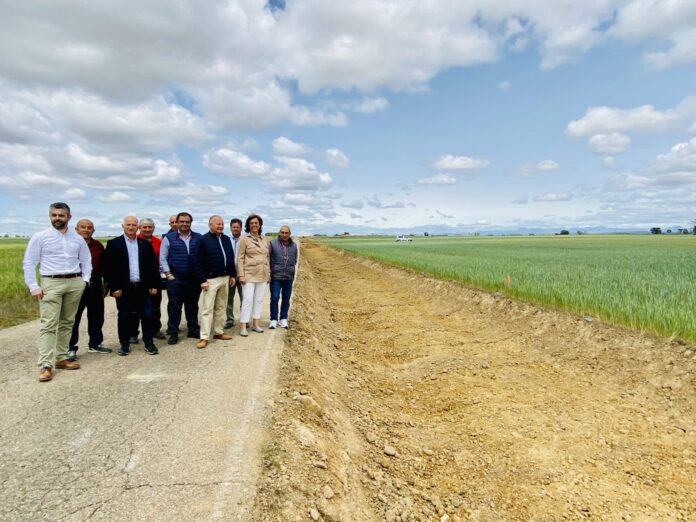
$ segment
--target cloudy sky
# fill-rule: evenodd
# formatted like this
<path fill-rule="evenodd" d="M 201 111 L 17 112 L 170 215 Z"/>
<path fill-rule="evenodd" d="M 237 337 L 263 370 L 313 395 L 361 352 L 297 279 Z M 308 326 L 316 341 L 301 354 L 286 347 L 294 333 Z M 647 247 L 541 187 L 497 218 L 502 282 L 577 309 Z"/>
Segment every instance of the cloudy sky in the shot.
<path fill-rule="evenodd" d="M 212 212 L 228 218 L 260 212 L 271 229 L 288 222 L 296 233 L 394 230 L 421 227 L 462 232 L 605 227 L 619 229 L 685 226 L 696 217 L 696 1 L 687 0 L 366 0 L 110 1 L 0 2 L 0 201 L 0 233 L 30 233 L 47 225 L 47 204 L 65 199 L 76 217 L 92 217 L 100 234 L 115 232 L 125 212 L 152 217 L 163 227 L 170 212 L 190 210 L 201 231 Z"/>

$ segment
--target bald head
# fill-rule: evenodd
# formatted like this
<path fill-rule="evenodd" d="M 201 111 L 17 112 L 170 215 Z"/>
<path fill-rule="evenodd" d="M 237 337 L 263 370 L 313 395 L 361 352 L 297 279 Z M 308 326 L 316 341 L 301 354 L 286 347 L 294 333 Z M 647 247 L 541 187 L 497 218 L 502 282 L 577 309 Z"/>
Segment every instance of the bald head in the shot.
<path fill-rule="evenodd" d="M 168 221 L 170 228 L 171 231 L 176 231 L 178 230 L 177 219 L 177 215 L 170 215 Z"/>
<path fill-rule="evenodd" d="M 80 219 L 77 223 L 75 228 L 76 232 L 88 242 L 90 241 L 94 233 L 95 229 L 94 225 L 91 220 L 87 219 Z"/>
<path fill-rule="evenodd" d="M 225 223 L 221 216 L 217 215 L 212 215 L 209 220 L 209 229 L 211 233 L 218 236 L 222 234 L 224 230 Z"/>
<path fill-rule="evenodd" d="M 125 235 L 130 239 L 135 239 L 138 228 L 138 218 L 133 215 L 128 215 L 123 218 L 122 225 L 123 230 Z"/>

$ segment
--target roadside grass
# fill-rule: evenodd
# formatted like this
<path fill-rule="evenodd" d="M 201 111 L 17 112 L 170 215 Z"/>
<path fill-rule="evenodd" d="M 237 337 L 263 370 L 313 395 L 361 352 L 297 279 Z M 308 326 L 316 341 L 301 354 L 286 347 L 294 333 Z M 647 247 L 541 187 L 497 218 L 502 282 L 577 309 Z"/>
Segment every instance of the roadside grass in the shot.
<path fill-rule="evenodd" d="M 30 296 L 24 283 L 22 265 L 22 260 L 27 241 L 26 239 L 0 239 L 0 328 L 12 326 L 30 320 L 38 318 L 38 302 Z"/>
<path fill-rule="evenodd" d="M 396 243 L 393 238 L 359 238 L 319 239 L 320 243 L 444 279 L 456 281 L 584 315 L 595 315 L 609 322 L 668 336 L 696 341 L 696 237 L 678 235 L 670 236 L 606 235 L 600 236 L 454 237 L 415 238 L 412 243 Z"/>

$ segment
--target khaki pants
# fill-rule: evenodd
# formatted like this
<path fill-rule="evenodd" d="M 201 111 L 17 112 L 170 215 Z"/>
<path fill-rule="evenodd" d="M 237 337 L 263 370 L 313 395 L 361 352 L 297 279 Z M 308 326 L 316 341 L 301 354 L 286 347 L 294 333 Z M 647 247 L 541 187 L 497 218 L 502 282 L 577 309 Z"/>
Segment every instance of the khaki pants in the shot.
<path fill-rule="evenodd" d="M 53 367 L 56 361 L 67 359 L 68 346 L 77 309 L 86 284 L 82 278 L 76 277 L 67 279 L 43 277 L 40 284 L 44 295 L 39 301 L 40 315 L 39 357 L 38 362 L 39 367 Z"/>
<path fill-rule="evenodd" d="M 198 305 L 200 316 L 200 339 L 210 340 L 211 327 L 215 335 L 224 333 L 224 326 L 226 318 L 226 310 L 230 277 L 228 275 L 206 280 L 210 286 L 207 291 L 201 291 Z"/>

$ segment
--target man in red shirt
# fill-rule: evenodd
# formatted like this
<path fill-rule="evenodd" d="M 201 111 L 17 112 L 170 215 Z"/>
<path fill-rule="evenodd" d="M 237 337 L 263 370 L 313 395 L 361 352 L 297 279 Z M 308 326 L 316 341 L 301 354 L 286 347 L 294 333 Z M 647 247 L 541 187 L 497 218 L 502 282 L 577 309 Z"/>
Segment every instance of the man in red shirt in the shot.
<path fill-rule="evenodd" d="M 155 224 L 153 220 L 149 218 L 142 218 L 139 223 L 139 233 L 137 237 L 151 242 L 154 251 L 157 259 L 159 262 L 159 257 L 161 242 L 161 238 L 154 235 L 155 228 Z M 161 311 L 162 289 L 165 284 L 163 280 L 155 295 L 151 296 L 152 308 L 152 317 L 154 333 L 154 337 L 158 339 L 165 339 L 166 337 L 161 330 Z M 137 343 L 138 339 L 138 333 L 137 329 L 129 342 L 133 343 Z"/>
<path fill-rule="evenodd" d="M 95 231 L 94 224 L 88 219 L 82 219 L 77 222 L 75 230 L 86 242 L 91 255 L 92 265 L 92 272 L 89 286 L 85 287 L 77 310 L 70 340 L 68 346 L 68 361 L 75 361 L 77 357 L 79 334 L 79 328 L 83 312 L 87 308 L 88 334 L 89 339 L 88 346 L 88 352 L 105 354 L 113 352 L 102 345 L 103 337 L 102 329 L 104 321 L 104 285 L 102 276 L 101 259 L 105 247 L 97 240 L 92 237 Z"/>

